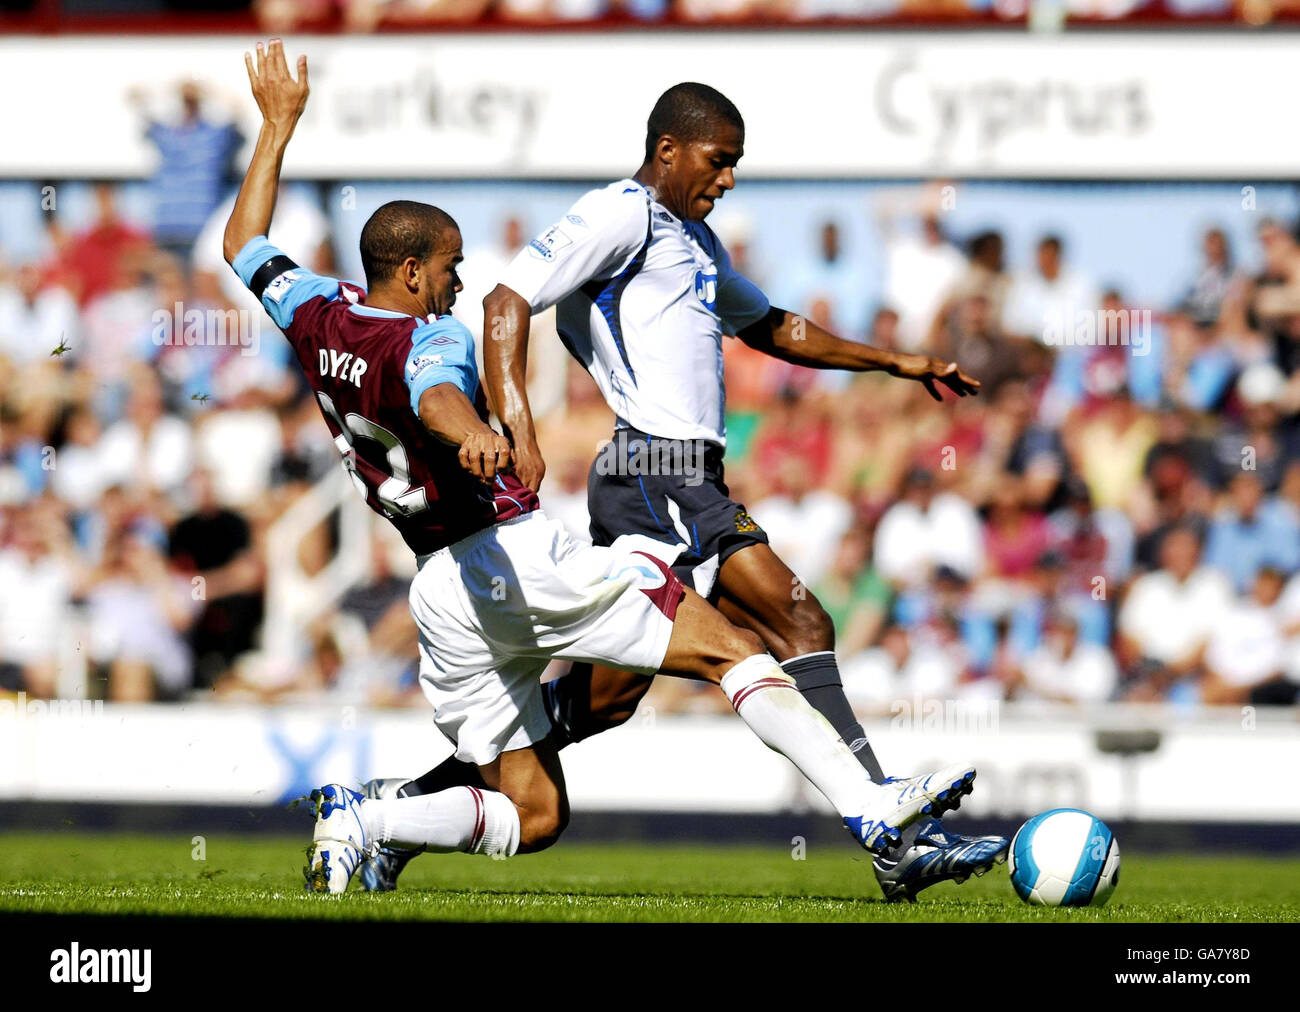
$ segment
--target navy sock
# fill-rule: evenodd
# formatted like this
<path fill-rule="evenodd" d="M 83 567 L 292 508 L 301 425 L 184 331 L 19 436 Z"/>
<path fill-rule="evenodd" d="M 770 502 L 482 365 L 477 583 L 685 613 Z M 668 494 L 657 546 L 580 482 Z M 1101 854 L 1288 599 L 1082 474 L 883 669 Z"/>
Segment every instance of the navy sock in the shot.
<path fill-rule="evenodd" d="M 477 766 L 460 760 L 453 754 L 438 766 L 412 781 L 398 791 L 399 797 L 409 797 L 435 793 L 455 787 L 466 786 L 486 789 L 486 785 L 482 778 Z"/>
<path fill-rule="evenodd" d="M 818 651 L 790 659 L 781 663 L 782 669 L 794 679 L 797 687 L 811 705 L 824 716 L 848 746 L 874 782 L 881 783 L 886 777 L 868 741 L 864 730 L 854 714 L 844 692 L 834 653 L 830 651 Z"/>

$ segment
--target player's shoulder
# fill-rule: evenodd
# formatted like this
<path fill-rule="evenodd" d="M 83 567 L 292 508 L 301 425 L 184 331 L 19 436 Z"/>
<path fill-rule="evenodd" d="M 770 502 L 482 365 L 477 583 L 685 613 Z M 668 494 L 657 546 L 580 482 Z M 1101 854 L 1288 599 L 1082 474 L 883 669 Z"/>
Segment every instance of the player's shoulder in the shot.
<path fill-rule="evenodd" d="M 311 300 L 320 300 L 332 310 L 345 310 L 354 305 L 365 305 L 366 289 L 357 283 L 325 275 L 321 275 L 300 267 L 292 266 L 272 278 L 263 289 L 263 297 L 282 304 L 292 295 L 298 301 L 304 303 Z"/>
<path fill-rule="evenodd" d="M 417 318 L 403 366 L 403 379 L 411 393 L 411 408 L 418 416 L 420 398 L 428 388 L 445 382 L 452 382 L 473 401 L 478 385 L 474 335 L 464 324 L 450 315 Z"/>
<path fill-rule="evenodd" d="M 474 354 L 474 338 L 472 332 L 459 320 L 449 314 L 415 319 L 415 325 L 409 333 L 409 348 L 407 352 L 405 369 L 408 380 L 412 379 L 426 368 L 472 359 Z"/>
<path fill-rule="evenodd" d="M 566 213 L 543 233 L 530 241 L 524 249 L 531 257 L 549 264 L 557 264 L 568 257 L 574 249 L 583 247 L 609 252 L 629 253 L 646 241 L 649 233 L 649 196 L 644 188 L 629 178 L 587 192 L 574 203 Z"/>
<path fill-rule="evenodd" d="M 415 325 L 411 333 L 412 344 L 432 343 L 438 345 L 447 345 L 459 343 L 473 344 L 473 334 L 464 323 L 450 314 L 427 316 L 415 319 Z"/>
<path fill-rule="evenodd" d="M 588 191 L 578 200 L 564 217 L 561 223 L 578 231 L 622 226 L 634 224 L 643 232 L 647 221 L 651 199 L 646 189 L 634 180 L 627 178 Z"/>
<path fill-rule="evenodd" d="M 341 299 L 348 303 L 356 303 L 365 299 L 365 289 L 358 285 L 329 276 L 319 274 L 305 267 L 279 247 L 273 244 L 264 236 L 255 236 L 248 241 L 231 262 L 231 266 L 240 279 L 259 299 L 268 300 L 276 305 L 282 305 L 289 301 L 300 302 L 312 297 L 323 296 L 330 300 Z"/>

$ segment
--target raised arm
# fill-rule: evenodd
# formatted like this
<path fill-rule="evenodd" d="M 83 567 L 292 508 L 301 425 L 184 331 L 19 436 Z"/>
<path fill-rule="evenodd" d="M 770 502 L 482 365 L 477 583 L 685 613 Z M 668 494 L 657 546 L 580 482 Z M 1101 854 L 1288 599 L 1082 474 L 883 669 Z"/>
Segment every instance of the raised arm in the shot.
<path fill-rule="evenodd" d="M 935 400 L 943 399 L 935 384 L 941 383 L 960 396 L 978 393 L 980 383 L 962 372 L 957 365 L 931 356 L 902 354 L 839 338 L 805 318 L 773 306 L 763 318 L 740 331 L 736 336 L 749 346 L 777 358 L 808 367 L 862 371 L 884 371 L 895 376 L 920 381 Z"/>
<path fill-rule="evenodd" d="M 245 53 L 244 58 L 252 92 L 263 117 L 256 145 L 224 234 L 223 252 L 227 262 L 232 263 L 249 240 L 268 233 L 278 190 L 282 162 L 287 145 L 304 110 L 309 92 L 306 55 L 300 56 L 297 63 L 297 80 L 290 74 L 281 41 L 273 38 L 267 46 L 256 45 L 256 64 L 252 55 Z"/>
<path fill-rule="evenodd" d="M 483 353 L 486 393 L 490 404 L 500 420 L 512 445 L 515 474 L 523 484 L 537 492 L 547 469 L 538 447 L 526 386 L 526 369 L 531 311 L 529 302 L 505 284 L 499 284 L 484 299 L 484 330 Z"/>
<path fill-rule="evenodd" d="M 649 240 L 649 207 L 643 190 L 629 186 L 618 193 L 608 189 L 589 192 L 575 204 L 566 215 L 525 246 L 507 266 L 496 287 L 484 300 L 483 358 L 486 394 L 514 447 L 515 475 L 536 492 L 545 474 L 545 464 L 539 451 L 526 386 L 526 367 L 531 315 L 553 306 L 591 280 L 613 278 Z"/>

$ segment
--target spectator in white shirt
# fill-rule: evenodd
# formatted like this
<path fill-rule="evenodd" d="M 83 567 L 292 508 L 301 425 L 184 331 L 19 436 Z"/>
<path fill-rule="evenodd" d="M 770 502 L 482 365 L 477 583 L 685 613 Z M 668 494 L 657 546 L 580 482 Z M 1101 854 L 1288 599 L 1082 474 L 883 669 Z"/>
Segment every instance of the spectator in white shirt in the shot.
<path fill-rule="evenodd" d="M 830 490 L 816 488 L 811 467 L 805 458 L 787 454 L 781 460 L 779 473 L 771 476 L 774 494 L 754 503 L 751 513 L 768 535 L 772 547 L 806 586 L 820 583 L 830 568 L 837 546 L 853 520 L 852 506 L 843 498 Z"/>
<path fill-rule="evenodd" d="M 1300 688 L 1300 573 L 1296 573 L 1288 580 L 1275 608 L 1285 641 L 1284 671 L 1288 679 Z"/>
<path fill-rule="evenodd" d="M 878 645 L 859 652 L 846 659 L 841 666 L 841 676 L 846 696 L 856 712 L 863 716 L 888 712 L 891 703 L 903 696 L 902 670 L 909 660 L 910 646 L 908 633 L 901 625 L 890 624 L 882 631 Z"/>
<path fill-rule="evenodd" d="M 949 699 L 980 695 L 984 679 L 969 680 L 970 655 L 962 641 L 958 617 L 950 612 L 935 616 L 909 633 L 910 650 L 907 661 L 900 670 L 901 687 L 905 696 L 912 700 Z"/>
<path fill-rule="evenodd" d="M 952 624 L 940 620 L 911 633 L 899 625 L 892 624 L 883 631 L 879 646 L 863 651 L 846 661 L 842 668 L 842 679 L 846 695 L 855 709 L 865 715 L 887 713 L 895 717 L 902 713 L 918 713 L 916 706 L 930 700 L 956 698 L 967 694 L 962 683 L 966 656 Z"/>
<path fill-rule="evenodd" d="M 0 356 L 19 366 L 48 359 L 53 350 L 64 345 L 75 348 L 79 343 L 77 302 L 68 291 L 55 285 L 42 288 L 40 271 L 36 265 L 28 264 L 17 269 L 12 283 L 0 283 Z"/>
<path fill-rule="evenodd" d="M 969 580 L 979 576 L 984 560 L 982 527 L 975 509 L 968 500 L 949 492 L 935 492 L 935 475 L 923 469 L 914 469 L 905 479 L 902 497 L 885 512 L 878 526 L 874 543 L 874 562 L 881 574 L 899 589 L 925 584 L 937 566 L 944 565 Z"/>
<path fill-rule="evenodd" d="M 180 419 L 165 412 L 161 387 L 155 373 L 144 367 L 133 370 L 125 417 L 105 431 L 98 445 L 99 477 L 105 486 L 117 484 L 130 488 L 144 488 L 171 492 L 179 489 L 189 474 L 192 464 L 192 439 L 190 427 Z"/>
<path fill-rule="evenodd" d="M 1003 311 L 1003 329 L 1008 335 L 1049 347 L 1052 355 L 1051 378 L 1042 406 L 1042 420 L 1059 425 L 1073 406 L 1083 397 L 1087 381 L 1087 368 L 1094 349 L 1090 345 L 1074 343 L 1081 326 L 1100 326 L 1093 316 L 1102 301 L 1097 286 L 1089 279 L 1064 265 L 1062 240 L 1049 234 L 1040 240 L 1036 249 L 1035 269 L 1017 275 L 1009 289 Z"/>
<path fill-rule="evenodd" d="M 15 512 L 10 543 L 0 551 L 0 675 L 17 675 L 16 684 L 3 684 L 11 678 L 0 680 L 0 688 L 23 690 L 36 697 L 51 697 L 56 690 L 59 647 L 67 625 L 69 607 L 74 588 L 74 573 L 60 550 L 57 513 L 34 506 Z"/>
<path fill-rule="evenodd" d="M 899 311 L 898 336 L 901 351 L 920 352 L 931 330 L 934 317 L 943 304 L 950 289 L 965 274 L 968 264 L 962 253 L 944 237 L 937 214 L 927 213 L 920 219 L 920 234 L 886 234 L 885 302 Z"/>
<path fill-rule="evenodd" d="M 1004 304 L 1003 328 L 1006 333 L 1046 343 L 1054 327 L 1057 333 L 1070 333 L 1079 312 L 1092 312 L 1099 305 L 1099 290 L 1091 280 L 1064 264 L 1062 241 L 1058 236 L 1049 235 L 1041 238 L 1036 248 L 1034 270 L 1018 273 L 1013 279 Z"/>
<path fill-rule="evenodd" d="M 1257 574 L 1250 594 L 1239 599 L 1217 617 L 1212 626 L 1205 657 L 1205 669 L 1201 682 L 1201 701 L 1210 704 L 1240 704 L 1252 701 L 1254 690 L 1282 678 L 1285 661 L 1285 640 L 1277 607 L 1284 585 L 1282 572 L 1267 566 Z"/>
<path fill-rule="evenodd" d="M 1139 679 L 1131 694 L 1136 699 L 1157 698 L 1174 682 L 1197 671 L 1201 666 L 1210 632 L 1233 602 L 1229 580 L 1219 571 L 1200 565 L 1201 545 L 1195 529 L 1186 524 L 1171 528 L 1160 545 L 1161 567 L 1134 580 L 1119 614 L 1119 646 L 1122 663 L 1134 670 Z"/>
<path fill-rule="evenodd" d="M 190 581 L 169 571 L 164 555 L 144 539 L 124 530 L 113 535 L 105 549 L 104 562 L 86 599 L 90 640 L 88 651 L 93 661 L 107 668 L 107 695 L 113 701 L 132 702 L 179 698 L 192 682 L 192 656 L 185 636 L 199 603 L 192 599 Z"/>
<path fill-rule="evenodd" d="M 881 193 L 878 199 L 876 217 L 886 256 L 883 301 L 899 312 L 898 340 L 901 351 L 919 352 L 930 334 L 933 320 L 953 288 L 968 270 L 967 258 L 944 235 L 940 220 L 945 188 L 936 183 L 917 194 Z M 916 227 L 910 230 L 898 228 L 897 218 L 904 213 L 913 216 Z"/>
<path fill-rule="evenodd" d="M 50 485 L 57 496 L 75 510 L 88 511 L 93 509 L 112 479 L 106 463 L 107 456 L 99 451 L 102 434 L 98 418 L 90 410 L 79 408 L 69 415 L 65 428 L 65 441 L 58 449 Z"/>
<path fill-rule="evenodd" d="M 1078 619 L 1066 610 L 1058 610 L 1049 615 L 1041 644 L 1026 657 L 1022 665 L 1024 695 L 1032 698 L 1080 704 L 1104 702 L 1114 694 L 1119 682 L 1117 665 L 1110 651 L 1101 645 L 1080 642 Z"/>

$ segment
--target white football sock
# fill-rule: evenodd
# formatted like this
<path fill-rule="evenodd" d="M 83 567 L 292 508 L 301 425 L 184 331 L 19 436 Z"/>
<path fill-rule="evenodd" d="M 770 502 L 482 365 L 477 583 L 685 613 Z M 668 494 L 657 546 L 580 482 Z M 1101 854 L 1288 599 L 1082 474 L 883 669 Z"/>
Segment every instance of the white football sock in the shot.
<path fill-rule="evenodd" d="M 520 827 L 518 812 L 513 803 L 502 793 L 471 787 L 458 787 L 427 795 L 381 799 L 366 799 L 360 806 L 371 839 L 404 849 L 453 852 L 514 855 L 519 845 Z"/>
<path fill-rule="evenodd" d="M 764 743 L 790 760 L 816 788 L 822 792 L 843 818 L 863 815 L 866 799 L 874 787 L 863 768 L 829 722 L 799 692 L 794 681 L 769 654 L 753 655 L 734 666 L 722 678 L 720 686 L 740 716 Z"/>

